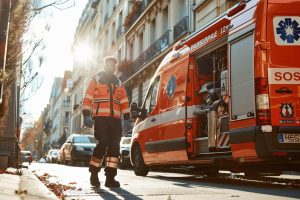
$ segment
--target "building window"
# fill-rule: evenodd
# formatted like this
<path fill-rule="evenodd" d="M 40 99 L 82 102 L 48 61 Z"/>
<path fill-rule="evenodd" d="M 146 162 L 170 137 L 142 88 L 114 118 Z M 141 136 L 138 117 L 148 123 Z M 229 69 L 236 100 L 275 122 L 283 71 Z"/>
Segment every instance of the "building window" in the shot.
<path fill-rule="evenodd" d="M 112 45 L 113 46 L 115 42 L 116 31 L 114 30 L 116 29 L 115 26 L 115 22 L 113 22 L 112 27 L 111 33 Z"/>
<path fill-rule="evenodd" d="M 119 14 L 118 18 L 118 22 L 119 26 L 122 26 L 122 10 Z"/>
<path fill-rule="evenodd" d="M 69 116 L 70 116 L 70 112 L 65 112 L 65 114 L 64 119 L 63 119 L 65 124 L 68 124 L 70 119 Z"/>
<path fill-rule="evenodd" d="M 66 96 L 65 99 L 66 102 L 70 102 L 70 98 L 71 100 L 70 96 Z"/>
<path fill-rule="evenodd" d="M 133 43 L 130 43 L 129 46 L 129 60 L 132 61 L 133 61 Z"/>
<path fill-rule="evenodd" d="M 108 30 L 106 30 L 105 37 L 105 43 L 106 43 L 104 47 L 108 48 L 109 40 L 108 34 Z M 106 55 L 105 54 L 105 56 L 106 56 Z"/>
<path fill-rule="evenodd" d="M 140 55 L 143 51 L 143 32 L 139 35 L 138 46 L 139 53 Z"/>
<path fill-rule="evenodd" d="M 120 62 L 122 58 L 121 59 L 122 53 L 121 47 L 118 51 L 117 58 L 119 62 Z"/>
<path fill-rule="evenodd" d="M 156 35 L 155 36 L 156 30 L 156 21 L 157 20 L 153 19 L 150 24 L 150 44 L 151 44 L 155 41 Z"/>
<path fill-rule="evenodd" d="M 169 26 L 168 21 L 168 7 L 167 7 L 163 9 L 162 14 L 162 28 L 164 34 L 168 29 L 168 24 Z"/>
<path fill-rule="evenodd" d="M 178 0 L 178 20 L 182 19 L 183 17 L 188 16 L 188 1 L 186 1 Z"/>

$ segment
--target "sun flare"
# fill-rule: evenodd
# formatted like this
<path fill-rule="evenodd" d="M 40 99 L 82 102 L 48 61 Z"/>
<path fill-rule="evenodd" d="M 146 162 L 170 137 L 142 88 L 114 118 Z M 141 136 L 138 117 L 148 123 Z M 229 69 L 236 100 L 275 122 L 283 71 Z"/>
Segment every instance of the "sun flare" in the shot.
<path fill-rule="evenodd" d="M 88 45 L 83 43 L 83 44 L 78 45 L 75 49 L 74 54 L 75 59 L 76 59 L 81 62 L 87 62 L 91 59 L 92 55 L 92 53 L 91 49 Z"/>

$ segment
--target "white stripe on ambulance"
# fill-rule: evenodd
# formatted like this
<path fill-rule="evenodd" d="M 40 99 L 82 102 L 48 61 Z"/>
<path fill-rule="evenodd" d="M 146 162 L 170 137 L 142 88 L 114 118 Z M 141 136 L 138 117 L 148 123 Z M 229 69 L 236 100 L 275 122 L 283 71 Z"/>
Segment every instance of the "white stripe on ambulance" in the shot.
<path fill-rule="evenodd" d="M 187 106 L 187 114 L 185 114 L 185 107 L 179 107 L 174 109 L 170 111 L 165 112 L 162 114 L 155 115 L 147 118 L 143 121 L 141 122 L 133 128 L 133 133 L 135 133 L 141 131 L 157 126 L 176 122 L 180 120 L 185 120 L 186 116 L 189 119 L 197 117 L 192 113 L 196 110 L 196 106 Z M 152 122 L 151 121 L 152 118 L 158 119 L 156 121 Z"/>
<path fill-rule="evenodd" d="M 268 71 L 269 80 L 269 84 L 300 84 L 300 73 L 299 68 L 269 68 Z"/>

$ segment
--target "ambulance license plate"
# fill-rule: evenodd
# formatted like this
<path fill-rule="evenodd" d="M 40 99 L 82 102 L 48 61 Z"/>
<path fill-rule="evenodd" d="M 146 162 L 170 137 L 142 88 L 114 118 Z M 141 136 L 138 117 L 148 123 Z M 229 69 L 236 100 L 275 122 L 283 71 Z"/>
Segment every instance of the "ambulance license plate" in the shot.
<path fill-rule="evenodd" d="M 278 139 L 279 143 L 300 143 L 300 134 L 290 134 L 284 133 L 286 134 L 280 133 L 278 135 Z"/>

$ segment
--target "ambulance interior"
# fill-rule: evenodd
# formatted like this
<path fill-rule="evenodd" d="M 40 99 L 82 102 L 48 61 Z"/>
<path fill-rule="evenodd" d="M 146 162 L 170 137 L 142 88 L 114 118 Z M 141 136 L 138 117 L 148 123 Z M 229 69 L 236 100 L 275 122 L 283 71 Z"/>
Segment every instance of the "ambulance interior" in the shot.
<path fill-rule="evenodd" d="M 222 94 L 224 96 L 227 91 L 227 81 L 222 79 L 226 78 L 227 68 L 227 45 L 222 45 L 209 52 L 207 50 L 203 53 L 199 52 L 196 56 L 196 69 L 195 88 L 198 95 L 199 102 L 198 104 L 200 108 L 204 112 L 199 112 L 198 118 L 199 122 L 199 127 L 197 131 L 197 138 L 207 138 L 207 142 L 200 144 L 207 146 L 207 150 L 212 149 L 216 149 L 217 137 L 217 127 L 216 123 L 218 119 L 216 118 L 221 117 L 227 116 L 227 104 L 224 103 Z M 223 121 L 223 129 L 228 129 L 228 117 L 226 117 L 227 122 Z M 210 114 L 213 110 L 215 114 L 215 119 L 213 122 Z M 220 106 L 222 106 L 222 112 L 220 112 Z M 221 130 L 224 131 L 229 131 L 227 130 Z"/>

